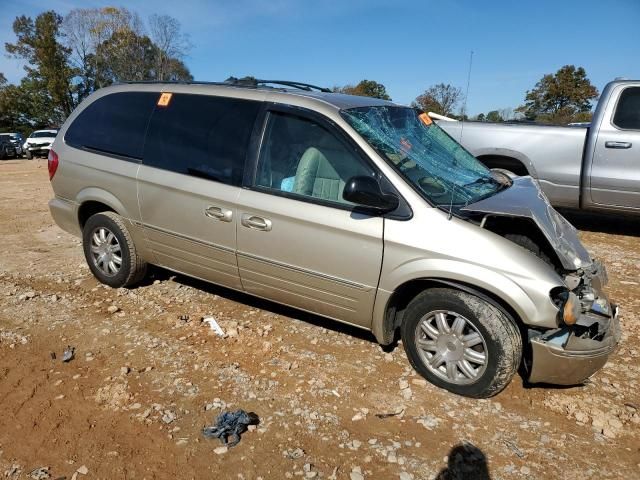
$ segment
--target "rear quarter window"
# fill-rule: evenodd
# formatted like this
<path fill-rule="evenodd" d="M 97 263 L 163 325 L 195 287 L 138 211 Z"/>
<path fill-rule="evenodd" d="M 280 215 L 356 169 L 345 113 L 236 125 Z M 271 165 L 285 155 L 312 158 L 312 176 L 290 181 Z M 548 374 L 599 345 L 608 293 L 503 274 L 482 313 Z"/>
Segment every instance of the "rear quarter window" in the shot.
<path fill-rule="evenodd" d="M 261 104 L 256 101 L 202 95 L 173 93 L 167 105 L 157 107 L 152 117 L 147 135 L 143 163 L 152 167 L 168 170 L 178 173 L 199 177 L 234 185 L 239 185 L 242 180 L 244 164 L 250 138 L 256 117 Z"/>
<path fill-rule="evenodd" d="M 68 145 L 79 148 L 85 148 L 102 152 L 138 159 L 142 158 L 146 128 L 159 94 L 155 92 L 120 92 L 103 96 L 92 103 L 79 114 L 68 129 L 65 135 L 65 141 Z"/>

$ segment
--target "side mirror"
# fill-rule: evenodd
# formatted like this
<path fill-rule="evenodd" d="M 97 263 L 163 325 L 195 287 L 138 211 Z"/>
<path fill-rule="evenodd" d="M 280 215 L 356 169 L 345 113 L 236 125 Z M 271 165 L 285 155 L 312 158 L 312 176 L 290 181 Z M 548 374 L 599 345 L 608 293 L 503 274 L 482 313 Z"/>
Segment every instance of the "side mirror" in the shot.
<path fill-rule="evenodd" d="M 374 209 L 383 212 L 387 212 L 395 210 L 399 204 L 399 200 L 397 196 L 393 194 L 386 194 L 382 192 L 379 182 L 375 178 L 367 176 L 354 176 L 349 179 L 346 184 L 343 193 L 344 200 L 354 203 L 360 206 Z"/>

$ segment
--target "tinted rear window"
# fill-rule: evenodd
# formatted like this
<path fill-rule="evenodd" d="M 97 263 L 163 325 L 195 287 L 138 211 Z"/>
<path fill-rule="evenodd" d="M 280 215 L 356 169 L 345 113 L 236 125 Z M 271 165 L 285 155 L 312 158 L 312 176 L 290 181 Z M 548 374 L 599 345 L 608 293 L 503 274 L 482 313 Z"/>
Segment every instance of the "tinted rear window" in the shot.
<path fill-rule="evenodd" d="M 640 87 L 629 87 L 624 90 L 620 96 L 615 114 L 614 116 L 613 123 L 620 128 L 627 129 L 640 130 Z"/>
<path fill-rule="evenodd" d="M 159 95 L 157 92 L 122 92 L 104 96 L 95 101 L 82 111 L 70 126 L 65 135 L 65 142 L 72 146 L 91 149 L 138 159 L 142 158 L 145 134 L 148 121 Z"/>
<path fill-rule="evenodd" d="M 148 131 L 143 163 L 150 166 L 236 185 L 241 184 L 245 158 L 254 122 L 261 102 L 220 97 L 174 93 L 166 107 L 158 106 L 153 114 Z"/>

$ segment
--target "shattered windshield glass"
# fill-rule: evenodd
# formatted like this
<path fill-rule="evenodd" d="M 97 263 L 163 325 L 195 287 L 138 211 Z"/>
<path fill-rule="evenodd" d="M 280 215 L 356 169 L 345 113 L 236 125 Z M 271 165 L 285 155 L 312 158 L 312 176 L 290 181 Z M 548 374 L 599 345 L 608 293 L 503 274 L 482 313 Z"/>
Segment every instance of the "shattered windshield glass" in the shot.
<path fill-rule="evenodd" d="M 437 206 L 455 207 L 457 209 L 492 195 L 505 186 L 495 179 L 489 170 L 432 121 L 429 116 L 412 108 L 395 106 L 371 106 L 348 109 L 341 112 L 343 116 L 356 131 L 380 154 L 388 159 L 404 177 L 416 187 L 429 201 Z"/>

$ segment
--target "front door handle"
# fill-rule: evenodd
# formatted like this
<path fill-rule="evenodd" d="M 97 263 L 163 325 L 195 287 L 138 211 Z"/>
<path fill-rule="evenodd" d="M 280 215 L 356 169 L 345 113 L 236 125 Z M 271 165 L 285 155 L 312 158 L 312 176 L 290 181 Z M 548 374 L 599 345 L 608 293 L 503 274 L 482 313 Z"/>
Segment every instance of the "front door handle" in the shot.
<path fill-rule="evenodd" d="M 246 227 L 257 230 L 266 231 L 270 231 L 272 228 L 272 224 L 271 220 L 261 217 L 255 215 L 247 214 L 243 214 L 241 218 L 241 224 Z"/>
<path fill-rule="evenodd" d="M 605 142 L 605 148 L 620 149 L 628 149 L 632 147 L 632 143 L 630 142 L 610 141 Z"/>
<path fill-rule="evenodd" d="M 231 222 L 233 214 L 231 210 L 216 206 L 210 205 L 205 208 L 204 213 L 207 217 L 211 218 L 215 218 L 221 221 L 227 222 Z"/>

